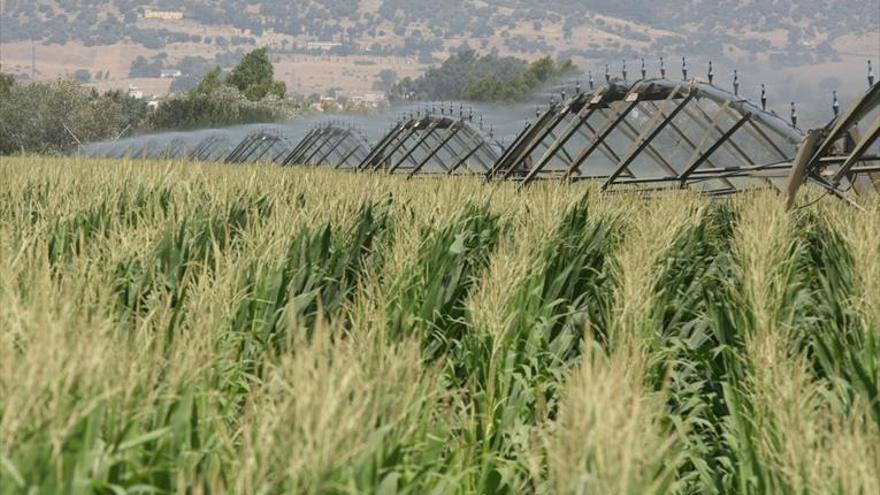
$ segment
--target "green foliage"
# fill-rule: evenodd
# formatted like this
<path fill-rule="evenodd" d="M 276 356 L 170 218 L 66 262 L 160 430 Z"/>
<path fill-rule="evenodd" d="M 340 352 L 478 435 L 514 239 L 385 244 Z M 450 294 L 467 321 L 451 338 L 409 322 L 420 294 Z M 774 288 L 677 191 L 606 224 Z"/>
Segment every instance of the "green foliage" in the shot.
<path fill-rule="evenodd" d="M 498 218 L 488 212 L 486 206 L 481 207 L 470 205 L 455 221 L 436 230 L 426 231 L 419 261 L 398 283 L 389 313 L 389 326 L 392 336 L 399 338 L 409 335 L 420 335 L 427 359 L 436 359 L 458 346 L 467 331 L 465 301 L 479 272 L 486 264 L 497 243 L 500 230 Z"/>
<path fill-rule="evenodd" d="M 463 91 L 464 99 L 477 101 L 504 102 L 523 100 L 543 85 L 551 83 L 568 74 L 574 73 L 577 68 L 570 59 L 557 63 L 548 56 L 531 63 L 523 74 L 505 80 L 495 75 L 488 76 L 470 84 Z"/>
<path fill-rule="evenodd" d="M 219 90 L 223 84 L 221 77 L 221 69 L 217 67 L 208 72 L 204 78 L 193 91 L 194 94 L 199 95 L 210 95 Z"/>
<path fill-rule="evenodd" d="M 292 118 L 303 110 L 300 102 L 283 98 L 285 91 L 283 83 L 272 80 L 273 69 L 263 48 L 248 54 L 224 82 L 219 67 L 209 71 L 197 87 L 185 95 L 172 96 L 162 101 L 155 112 L 149 112 L 146 103 L 130 97 L 121 91 L 110 91 L 103 95 L 70 81 L 60 80 L 52 83 L 18 84 L 9 76 L 0 76 L 0 155 L 14 153 L 59 153 L 74 151 L 79 144 L 116 138 L 132 132 L 228 126 L 252 123 L 281 121 Z M 152 63 L 142 57 L 135 61 L 137 67 L 153 64 L 153 69 L 161 68 L 162 58 L 155 56 Z"/>
<path fill-rule="evenodd" d="M 149 59 L 143 56 L 139 56 L 132 61 L 128 74 L 130 78 L 159 78 L 164 67 L 164 57 L 156 56 Z"/>
<path fill-rule="evenodd" d="M 502 473 L 513 468 L 507 459 L 516 459 L 526 448 L 524 435 L 532 428 L 556 415 L 560 393 L 571 368 L 580 361 L 582 353 L 605 352 L 612 299 L 617 282 L 612 254 L 621 241 L 617 222 L 608 218 L 596 218 L 591 214 L 585 197 L 566 213 L 526 278 L 517 286 L 504 310 L 509 322 L 507 330 L 496 339 L 482 339 L 472 334 L 459 357 L 458 378 L 466 380 L 476 401 L 475 408 L 484 413 L 476 435 L 484 449 L 491 449 L 495 457 L 488 459 L 481 476 L 483 489 L 498 493 L 517 492 L 509 473 L 505 482 Z"/>
<path fill-rule="evenodd" d="M 192 289 L 192 281 L 203 273 L 214 273 L 217 269 L 217 257 L 234 248 L 238 239 L 249 225 L 260 222 L 270 215 L 272 210 L 271 202 L 266 197 L 240 198 L 230 202 L 222 211 L 203 207 L 194 212 L 179 225 L 169 225 L 152 247 L 152 264 L 144 266 L 137 258 L 125 258 L 117 264 L 115 289 L 123 329 L 128 329 L 130 321 L 144 314 L 151 299 L 160 294 L 170 295 L 170 309 L 179 315 L 175 322 L 180 320 L 185 303 Z M 173 327 L 169 327 L 166 344 L 171 344 L 176 333 Z"/>
<path fill-rule="evenodd" d="M 274 122 L 293 117 L 299 110 L 298 103 L 285 100 L 279 100 L 271 97 L 256 103 L 244 97 L 233 87 L 223 85 L 210 93 L 202 93 L 197 90 L 185 96 L 173 96 L 166 99 L 149 116 L 146 126 L 151 130 L 187 129 L 229 126 L 249 123 Z"/>
<path fill-rule="evenodd" d="M 300 111 L 299 102 L 283 98 L 286 90 L 283 82 L 273 81 L 273 68 L 268 59 L 266 48 L 262 48 L 247 54 L 235 69 L 223 80 L 220 67 L 210 70 L 196 87 L 186 95 L 169 97 L 163 101 L 149 119 L 148 128 L 152 130 L 185 129 L 228 126 L 241 124 L 279 121 L 291 118 Z"/>
<path fill-rule="evenodd" d="M 382 69 L 377 75 L 373 87 L 373 89 L 385 92 L 390 91 L 399 80 L 399 76 L 397 72 L 391 69 Z"/>
<path fill-rule="evenodd" d="M 15 80 L 13 76 L 0 72 L 0 94 L 4 94 L 8 93 L 15 84 Z"/>
<path fill-rule="evenodd" d="M 821 214 L 773 212 L 772 222 L 764 222 L 767 205 L 783 206 L 770 192 L 751 208 L 749 194 L 728 202 L 679 195 L 658 199 L 585 194 L 573 187 L 487 188 L 477 180 L 408 181 L 298 168 L 104 161 L 16 156 L 0 163 L 0 269 L 0 493 L 477 493 L 496 494 L 669 493 L 876 493 L 878 353 L 874 306 L 879 202 L 869 198 L 867 215 L 827 202 Z M 767 223 L 774 223 L 770 242 L 762 240 Z"/>
<path fill-rule="evenodd" d="M 169 91 L 173 93 L 181 94 L 195 89 L 210 71 L 215 68 L 214 64 L 205 58 L 200 56 L 184 56 L 175 65 L 176 69 L 181 71 L 181 75 L 172 81 Z"/>
<path fill-rule="evenodd" d="M 112 91 L 102 94 L 93 89 L 83 87 L 72 81 L 59 80 L 50 83 L 10 84 L 0 91 L 0 155 L 19 152 L 36 153 L 60 153 L 75 150 L 79 144 L 113 138 L 120 134 L 140 127 L 149 113 L 146 104 L 120 91 Z"/>
<path fill-rule="evenodd" d="M 179 482 L 178 476 L 183 475 L 188 485 L 210 490 L 205 478 L 218 478 L 221 467 L 218 457 L 209 450 L 218 448 L 214 435 L 219 430 L 204 393 L 194 388 L 180 391 L 165 390 L 167 395 L 152 404 L 153 412 L 147 417 L 141 417 L 117 405 L 101 402 L 83 417 L 72 418 L 68 433 L 57 445 L 44 435 L 33 437 L 29 450 L 32 457 L 17 459 L 24 473 L 14 472 L 13 480 L 6 479 L 2 485 L 2 493 L 15 493 L 14 488 L 29 487 L 28 493 L 121 493 L 127 487 L 158 492 L 172 492 Z"/>
<path fill-rule="evenodd" d="M 247 54 L 226 79 L 226 84 L 236 87 L 245 96 L 252 101 L 260 100 L 271 94 L 279 98 L 284 98 L 286 91 L 285 83 L 274 80 L 274 69 L 268 57 L 267 49 L 265 47 L 253 51 Z"/>
<path fill-rule="evenodd" d="M 557 63 L 547 56 L 530 64 L 523 60 L 512 57 L 498 57 L 495 53 L 479 57 L 474 50 L 464 49 L 451 56 L 438 68 L 429 69 L 426 73 L 415 80 L 406 77 L 389 91 L 389 97 L 393 99 L 411 98 L 429 100 L 461 99 L 486 102 L 511 102 L 525 99 L 540 87 L 575 71 L 576 68 L 570 60 Z"/>
<path fill-rule="evenodd" d="M 731 414 L 726 392 L 730 387 L 737 388 L 744 373 L 743 348 L 749 315 L 739 303 L 739 282 L 733 261 L 731 241 L 733 234 L 735 216 L 728 204 L 710 207 L 696 227 L 681 233 L 675 243 L 659 262 L 661 273 L 656 283 L 653 317 L 657 325 L 656 339 L 652 344 L 656 367 L 647 379 L 654 389 L 669 387 L 669 422 L 675 425 L 691 425 L 687 440 L 688 451 L 683 464 L 679 466 L 679 477 L 688 482 L 688 493 L 729 493 L 738 486 L 737 467 L 741 461 L 725 436 L 723 426 Z"/>
<path fill-rule="evenodd" d="M 799 214 L 793 231 L 796 241 L 790 246 L 786 301 L 791 303 L 779 308 L 779 314 L 796 331 L 793 352 L 802 353 L 810 360 L 816 377 L 832 383 L 843 403 L 850 406 L 859 394 L 870 405 L 876 423 L 880 426 L 880 335 L 862 327 L 857 311 L 849 303 L 856 292 L 856 275 L 853 270 L 854 260 L 848 245 L 826 220 L 819 218 L 811 212 Z"/>
<path fill-rule="evenodd" d="M 292 342 L 289 324 L 293 323 L 310 330 L 319 318 L 336 317 L 367 273 L 377 273 L 383 262 L 383 253 L 390 241 L 391 215 L 386 205 L 367 204 L 361 207 L 355 223 L 346 229 L 335 229 L 328 223 L 319 228 L 301 230 L 291 240 L 284 258 L 271 264 L 261 259 L 246 270 L 242 283 L 246 296 L 236 310 L 232 326 L 236 333 L 244 336 L 240 351 L 242 360 L 252 364 L 261 354 L 271 354 L 290 351 L 287 346 Z"/>

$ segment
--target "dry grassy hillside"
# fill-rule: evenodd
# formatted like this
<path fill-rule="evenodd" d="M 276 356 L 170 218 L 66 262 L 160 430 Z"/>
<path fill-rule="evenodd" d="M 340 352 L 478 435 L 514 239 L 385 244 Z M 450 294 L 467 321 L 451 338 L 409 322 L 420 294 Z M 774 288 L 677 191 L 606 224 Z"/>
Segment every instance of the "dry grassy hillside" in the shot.
<path fill-rule="evenodd" d="M 683 54 L 702 59 L 710 57 L 730 65 L 823 66 L 880 57 L 880 5 L 877 0 L 837 2 L 830 6 L 827 1 L 757 3 L 737 1 L 696 2 L 686 1 L 642 6 L 633 1 L 587 3 L 556 0 L 540 4 L 524 0 L 489 2 L 450 0 L 427 3 L 396 0 L 326 0 L 291 3 L 269 0 L 259 2 L 184 0 L 173 4 L 155 2 L 158 7 L 176 6 L 182 20 L 147 19 L 145 13 L 152 3 L 106 2 L 6 0 L 0 7 L 0 23 L 3 27 L 0 61 L 4 70 L 24 77 L 33 74 L 42 79 L 74 74 L 78 69 L 105 76 L 94 83 L 98 88 L 137 86 L 154 95 L 168 92 L 171 82 L 127 77 L 132 62 L 137 56 L 154 57 L 165 53 L 165 66 L 172 67 L 186 56 L 202 56 L 212 63 L 216 57 L 265 45 L 271 47 L 288 85 L 306 94 L 338 87 L 354 93 L 370 92 L 380 70 L 393 69 L 402 77 L 411 75 L 465 43 L 483 51 L 493 50 L 530 59 L 550 54 L 571 57 L 583 67 L 592 66 L 599 61 L 630 59 L 635 66 L 638 57 Z M 319 41 L 342 43 L 331 54 L 308 49 L 308 43 Z M 36 69 L 31 68 L 31 39 L 36 39 Z"/>

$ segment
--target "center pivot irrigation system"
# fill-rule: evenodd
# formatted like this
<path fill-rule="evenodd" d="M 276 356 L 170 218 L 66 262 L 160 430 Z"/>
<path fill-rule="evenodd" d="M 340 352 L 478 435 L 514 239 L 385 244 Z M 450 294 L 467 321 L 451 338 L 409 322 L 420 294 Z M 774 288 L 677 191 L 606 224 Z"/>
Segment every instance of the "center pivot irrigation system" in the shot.
<path fill-rule="evenodd" d="M 605 83 L 598 86 L 589 74 L 589 91 L 582 91 L 578 83 L 573 96 L 554 101 L 505 146 L 495 138 L 493 131 L 485 132 L 481 116 L 476 126 L 473 112 L 442 106 L 439 112 L 425 108 L 398 119 L 384 136 L 373 143 L 352 124 L 322 122 L 294 140 L 266 128 L 247 134 L 235 147 L 223 132 L 210 133 L 190 146 L 181 137 L 160 142 L 156 137 L 127 147 L 106 143 L 90 149 L 93 156 L 180 159 L 233 163 L 273 162 L 285 165 L 323 166 L 369 173 L 398 173 L 410 176 L 434 174 L 467 174 L 483 176 L 487 181 L 514 180 L 523 187 L 537 180 L 598 181 L 607 193 L 635 190 L 693 189 L 717 197 L 756 187 L 770 187 L 785 194 L 791 207 L 800 187 L 807 181 L 858 207 L 858 195 L 880 192 L 880 83 L 875 83 L 869 61 L 868 90 L 843 111 L 834 94 L 832 120 L 822 128 L 801 131 L 797 126 L 797 111 L 793 102 L 788 120 L 767 109 L 766 93 L 762 84 L 761 101 L 756 104 L 740 96 L 738 75 L 734 70 L 732 93 L 713 84 L 711 61 L 707 79 L 688 78 L 686 61 L 682 59 L 682 79 L 677 81 L 668 78 L 661 58 L 661 78 L 648 79 L 642 61 L 642 78 L 628 83 L 625 68 L 621 78 L 612 78 L 606 65 Z"/>

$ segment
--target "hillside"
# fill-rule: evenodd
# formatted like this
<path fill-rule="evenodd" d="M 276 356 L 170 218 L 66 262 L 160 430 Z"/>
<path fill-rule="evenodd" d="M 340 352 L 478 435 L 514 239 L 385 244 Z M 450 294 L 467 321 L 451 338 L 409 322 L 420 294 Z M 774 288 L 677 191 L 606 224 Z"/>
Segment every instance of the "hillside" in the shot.
<path fill-rule="evenodd" d="M 666 54 L 722 59 L 764 60 L 790 67 L 837 62 L 850 53 L 872 56 L 877 52 L 880 3 L 876 0 L 824 0 L 755 2 L 750 0 L 694 0 L 646 3 L 633 0 L 543 0 L 436 0 L 429 2 L 406 0 L 309 0 L 294 2 L 283 0 L 107 0 L 6 0 L 0 3 L 0 36 L 3 68 L 23 76 L 46 78 L 85 70 L 94 84 L 101 85 L 111 71 L 115 85 L 132 80 L 159 94 L 173 89 L 171 82 L 157 79 L 161 69 L 177 69 L 197 77 L 212 65 L 231 66 L 244 50 L 268 45 L 292 89 L 306 93 L 336 86 L 349 91 L 369 91 L 380 71 L 394 69 L 401 77 L 417 75 L 424 68 L 445 58 L 449 52 L 465 44 L 484 52 L 492 50 L 533 60 L 546 55 L 575 59 L 576 64 L 588 60 L 617 60 Z M 145 74 L 132 71 L 131 64 L 138 55 L 153 61 L 153 70 Z M 29 66 L 33 49 L 38 60 L 36 71 Z M 168 19 L 147 11 L 172 12 Z M 186 55 L 202 58 L 181 63 Z"/>
<path fill-rule="evenodd" d="M 87 46 L 108 45 L 128 41 L 156 50 L 175 43 L 196 42 L 223 48 L 249 44 L 280 34 L 281 46 L 294 48 L 299 40 L 338 42 L 337 53 L 365 53 L 406 56 L 430 53 L 443 48 L 449 41 L 465 38 L 521 53 L 579 51 L 584 55 L 623 56 L 646 48 L 684 51 L 706 55 L 722 55 L 724 45 L 752 52 L 777 50 L 801 56 L 833 56 L 833 48 L 824 45 L 844 35 L 875 31 L 880 22 L 880 6 L 873 10 L 865 0 L 822 0 L 757 2 L 742 0 L 696 0 L 646 3 L 635 0 L 600 0 L 585 2 L 578 0 L 502 0 L 489 3 L 471 0 L 436 0 L 428 3 L 409 0 L 309 0 L 298 2 L 279 0 L 188 0 L 140 2 L 125 0 L 98 2 L 88 0 L 7 0 L 3 5 L 2 42 L 36 40 L 59 44 L 77 40 Z M 147 10 L 175 11 L 183 15 L 183 21 L 145 20 Z M 581 43 L 589 33 L 606 36 L 606 43 Z M 197 33 L 199 26 L 219 34 L 213 36 Z M 805 49 L 809 46 L 821 47 L 818 51 Z"/>

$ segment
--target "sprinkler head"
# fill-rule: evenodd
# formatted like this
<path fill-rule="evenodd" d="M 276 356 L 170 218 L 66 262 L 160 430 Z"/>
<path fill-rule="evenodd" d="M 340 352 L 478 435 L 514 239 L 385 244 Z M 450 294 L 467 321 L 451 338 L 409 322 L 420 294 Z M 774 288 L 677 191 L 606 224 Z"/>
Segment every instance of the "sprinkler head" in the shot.
<path fill-rule="evenodd" d="M 739 82 L 738 73 L 737 69 L 734 69 L 733 76 L 733 80 L 734 94 L 735 96 L 739 96 Z"/>

